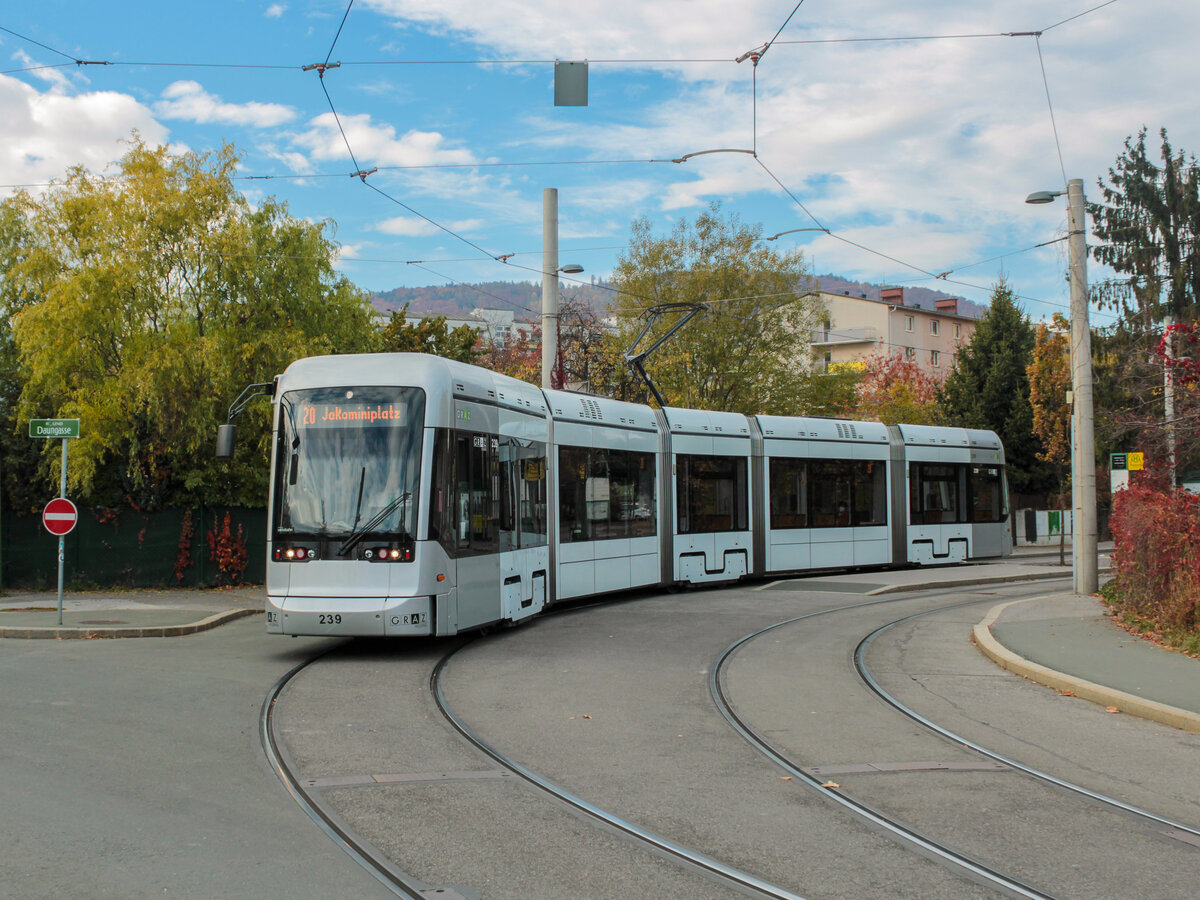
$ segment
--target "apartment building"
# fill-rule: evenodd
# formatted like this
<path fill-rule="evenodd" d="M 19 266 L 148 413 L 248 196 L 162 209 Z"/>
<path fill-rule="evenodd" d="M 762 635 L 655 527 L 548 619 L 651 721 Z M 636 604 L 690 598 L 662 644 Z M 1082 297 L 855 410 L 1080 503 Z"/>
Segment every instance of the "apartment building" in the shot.
<path fill-rule="evenodd" d="M 882 289 L 880 299 L 820 291 L 820 298 L 826 309 L 825 321 L 813 334 L 812 345 L 819 363 L 823 361 L 825 366 L 858 361 L 879 352 L 899 353 L 936 377 L 944 378 L 954 366 L 958 348 L 969 340 L 977 323 L 977 319 L 959 314 L 957 298 L 938 299 L 935 311 L 905 305 L 903 288 Z"/>

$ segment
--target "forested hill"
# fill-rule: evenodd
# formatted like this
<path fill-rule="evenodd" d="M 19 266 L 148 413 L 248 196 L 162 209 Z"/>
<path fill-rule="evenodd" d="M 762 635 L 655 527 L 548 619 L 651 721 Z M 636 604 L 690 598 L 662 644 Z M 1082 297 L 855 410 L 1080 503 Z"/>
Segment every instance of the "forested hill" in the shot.
<path fill-rule="evenodd" d="M 477 308 L 514 309 L 519 317 L 540 314 L 541 296 L 541 282 L 497 282 L 470 285 L 456 284 L 411 288 L 400 288 L 372 295 L 372 304 L 380 312 L 389 313 L 409 304 L 410 312 L 419 315 L 464 315 Z M 577 297 L 599 311 L 607 306 L 614 293 L 609 284 L 600 280 L 579 284 L 564 280 L 560 296 L 563 300 Z M 821 289 L 827 292 L 878 299 L 883 285 L 859 283 L 828 274 L 816 277 Z M 956 295 L 916 287 L 905 287 L 905 304 L 925 309 L 934 309 L 936 300 Z M 988 310 L 985 305 L 960 298 L 959 310 L 962 315 L 980 317 Z"/>
<path fill-rule="evenodd" d="M 487 282 L 471 285 L 457 284 L 410 288 L 400 288 L 372 295 L 371 302 L 378 311 L 387 313 L 402 308 L 406 302 L 410 305 L 410 312 L 420 315 L 464 315 L 477 308 L 514 309 L 519 316 L 540 313 L 542 288 L 540 282 Z M 614 292 L 603 282 L 578 284 L 564 281 L 560 293 L 560 300 L 579 297 L 596 309 L 604 309 L 608 304 Z"/>

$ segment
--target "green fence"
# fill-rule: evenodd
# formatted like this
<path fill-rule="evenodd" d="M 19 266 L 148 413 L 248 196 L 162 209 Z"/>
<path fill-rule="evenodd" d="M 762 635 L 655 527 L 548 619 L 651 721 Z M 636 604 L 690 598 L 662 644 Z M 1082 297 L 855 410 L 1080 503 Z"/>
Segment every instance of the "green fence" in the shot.
<path fill-rule="evenodd" d="M 64 582 L 77 588 L 122 586 L 135 587 L 205 586 L 231 583 L 229 574 L 221 571 L 209 541 L 221 539 L 229 515 L 228 544 L 245 551 L 245 566 L 240 581 L 261 584 L 265 578 L 266 513 L 263 509 L 206 508 L 189 510 L 170 510 L 149 514 L 130 509 L 81 509 L 77 526 L 64 540 Z M 58 538 L 45 531 L 40 515 L 16 517 L 5 513 L 0 531 L 0 571 L 3 589 L 53 589 L 56 584 Z"/>

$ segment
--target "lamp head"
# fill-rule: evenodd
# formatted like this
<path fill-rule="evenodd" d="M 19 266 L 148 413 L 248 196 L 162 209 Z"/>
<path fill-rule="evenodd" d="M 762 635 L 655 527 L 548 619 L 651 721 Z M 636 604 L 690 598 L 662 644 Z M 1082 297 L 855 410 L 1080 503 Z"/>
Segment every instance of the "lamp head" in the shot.
<path fill-rule="evenodd" d="M 1028 195 L 1025 202 L 1031 204 L 1043 204 L 1052 202 L 1054 198 L 1061 196 L 1066 192 L 1060 191 L 1038 191 Z"/>

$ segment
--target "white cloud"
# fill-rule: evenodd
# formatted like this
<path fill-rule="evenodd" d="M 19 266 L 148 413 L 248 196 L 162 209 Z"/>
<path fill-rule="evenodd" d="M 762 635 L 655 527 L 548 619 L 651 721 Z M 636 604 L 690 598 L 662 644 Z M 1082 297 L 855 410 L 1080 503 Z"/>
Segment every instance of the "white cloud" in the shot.
<path fill-rule="evenodd" d="M 1056 27 L 1074 11 L 1040 0 L 973 3 L 931 0 L 902 4 L 857 0 L 802 6 L 755 71 L 732 58 L 773 36 L 794 4 L 751 2 L 732 8 L 721 0 L 583 0 L 559 5 L 529 0 L 365 0 L 370 7 L 392 18 L 407 32 L 472 43 L 481 58 L 727 59 L 731 62 L 617 66 L 595 61 L 591 68 L 592 107 L 571 116 L 544 106 L 517 129 L 502 155 L 511 159 L 536 147 L 549 157 L 660 158 L 719 147 L 756 148 L 759 157 L 699 157 L 681 166 L 649 167 L 643 194 L 629 198 L 630 169 L 612 168 L 611 216 L 646 214 L 665 225 L 717 199 L 770 232 L 814 224 L 771 173 L 825 225 L 849 238 L 933 271 L 1039 242 L 1052 235 L 1060 217 L 1031 214 L 1022 199 L 1031 189 L 1060 186 L 1063 179 L 1042 76 L 1044 66 L 1054 107 L 1067 177 L 1084 177 L 1090 189 L 1121 150 L 1121 141 L 1143 124 L 1168 127 L 1177 147 L 1200 148 L 1200 100 L 1194 92 L 1163 89 L 1196 72 L 1193 46 L 1200 31 L 1200 7 L 1151 0 L 1143 7 L 1113 4 Z M 920 274 L 837 241 L 821 239 L 822 257 L 881 278 Z M 796 40 L 977 33 L 988 37 L 950 40 L 799 44 Z M 564 183 L 564 202 L 573 190 L 588 195 L 588 212 L 605 216 L 604 175 L 576 188 Z M 1061 292 L 1061 273 L 1049 273 L 1042 282 L 1047 291 Z M 1002 36 L 1040 30 L 1042 38 Z"/>
<path fill-rule="evenodd" d="M 411 130 L 398 137 L 393 126 L 375 124 L 370 114 L 342 114 L 338 119 L 330 112 L 311 119 L 309 130 L 294 136 L 296 145 L 307 150 L 314 159 L 321 161 L 339 160 L 348 161 L 347 142 L 353 150 L 355 158 L 364 166 L 418 166 L 472 164 L 478 161 L 469 150 L 447 147 L 445 137 L 437 132 Z"/>
<path fill-rule="evenodd" d="M 128 149 L 120 143 L 136 131 L 150 144 L 166 143 L 168 133 L 147 108 L 128 95 L 110 91 L 90 92 L 71 97 L 54 90 L 45 94 L 16 79 L 0 75 L 0 121 L 5 122 L 5 138 L 0 154 L 0 183 L 13 184 L 38 183 L 63 176 L 69 167 L 80 164 L 93 171 L 102 171 Z"/>
<path fill-rule="evenodd" d="M 307 156 L 299 152 L 284 150 L 272 143 L 260 144 L 258 149 L 269 158 L 282 162 L 293 174 L 306 175 L 314 174 L 314 168 Z"/>
<path fill-rule="evenodd" d="M 375 225 L 375 230 L 388 235 L 407 237 L 428 236 L 447 233 L 440 228 L 428 221 L 417 217 L 401 216 L 385 220 Z M 445 224 L 445 228 L 457 234 L 471 233 L 485 224 L 482 219 L 468 219 L 461 221 Z"/>
<path fill-rule="evenodd" d="M 192 81 L 178 81 L 168 86 L 161 94 L 164 99 L 154 104 L 156 114 L 169 119 L 182 119 L 203 124 L 213 123 L 263 128 L 276 126 L 295 118 L 295 111 L 282 104 L 253 102 L 241 104 L 224 103 L 218 96 L 206 92 L 199 83 Z"/>
<path fill-rule="evenodd" d="M 277 19 L 282 17 L 287 8 L 285 4 L 276 3 L 269 6 L 267 8 L 264 12 L 264 16 L 268 18 L 275 18 Z"/>
<path fill-rule="evenodd" d="M 29 75 L 48 84 L 53 88 L 60 91 L 67 91 L 71 86 L 71 82 L 62 68 L 44 67 L 22 50 L 18 50 L 13 53 L 11 58 L 20 65 L 29 69 Z"/>
<path fill-rule="evenodd" d="M 548 58 L 572 59 L 639 56 L 665 57 L 682 55 L 686 47 L 687 56 L 732 58 L 762 42 L 782 24 L 778 6 L 758 3 L 743 4 L 733 13 L 725 0 L 693 0 L 687 3 L 669 2 L 649 3 L 638 0 L 574 0 L 570 3 L 552 4 L 534 0 L 494 0 L 485 4 L 474 0 L 367 0 L 366 5 L 407 25 L 414 24 L 437 34 L 458 38 L 505 53 L 516 52 Z"/>

